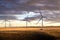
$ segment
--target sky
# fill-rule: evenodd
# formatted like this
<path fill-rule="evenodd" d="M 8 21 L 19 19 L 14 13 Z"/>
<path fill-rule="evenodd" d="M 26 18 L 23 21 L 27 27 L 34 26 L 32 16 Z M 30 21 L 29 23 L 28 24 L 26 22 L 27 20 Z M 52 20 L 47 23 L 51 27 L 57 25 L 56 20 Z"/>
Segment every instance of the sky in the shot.
<path fill-rule="evenodd" d="M 26 26 L 26 20 L 28 24 L 28 26 L 41 26 L 42 23 L 41 21 L 41 13 L 43 15 L 43 22 L 44 22 L 44 26 L 60 26 L 59 24 L 60 24 L 60 0 L 0 0 L 0 26 L 4 27 L 6 25 L 4 24 L 6 20 L 6 24 L 7 26 L 9 26 L 9 20 L 11 24 L 11 26 Z M 36 24 L 39 21 L 39 23 L 38 24 Z M 39 20 L 40 20 L 40 21 Z"/>

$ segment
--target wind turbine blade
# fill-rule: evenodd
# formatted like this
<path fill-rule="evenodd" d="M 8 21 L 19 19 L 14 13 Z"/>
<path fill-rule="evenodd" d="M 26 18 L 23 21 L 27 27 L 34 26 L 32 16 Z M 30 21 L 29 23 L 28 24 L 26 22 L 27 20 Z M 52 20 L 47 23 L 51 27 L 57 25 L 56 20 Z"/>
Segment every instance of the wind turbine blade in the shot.
<path fill-rule="evenodd" d="M 41 17 L 36 24 L 38 24 L 42 18 L 43 17 Z"/>

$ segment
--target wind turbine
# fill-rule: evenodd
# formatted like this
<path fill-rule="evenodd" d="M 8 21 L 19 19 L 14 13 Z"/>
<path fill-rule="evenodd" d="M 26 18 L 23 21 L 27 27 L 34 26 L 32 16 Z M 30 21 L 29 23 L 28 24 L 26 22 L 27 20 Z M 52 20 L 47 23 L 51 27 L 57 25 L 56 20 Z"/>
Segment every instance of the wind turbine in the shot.
<path fill-rule="evenodd" d="M 38 24 L 42 19 L 42 28 L 43 26 L 43 16 L 41 12 L 40 13 L 40 17 L 37 23 L 35 24 Z"/>
<path fill-rule="evenodd" d="M 11 22 L 9 21 L 15 19 L 14 16 L 6 16 L 2 15 L 4 16 L 0 16 L 0 20 L 4 20 L 0 23 L 3 24 L 4 23 L 6 29 L 7 21 L 9 23 L 9 27 L 11 27 Z"/>
<path fill-rule="evenodd" d="M 41 27 L 45 26 L 43 24 L 43 18 L 47 18 L 43 16 L 41 11 L 38 13 L 40 13 L 40 17 L 37 23 L 35 24 L 38 24 L 42 19 L 42 26 Z M 41 28 L 41 30 L 42 30 L 42 29 Z"/>
<path fill-rule="evenodd" d="M 28 25 L 28 21 L 30 24 L 29 16 L 28 18 L 29 14 L 28 16 L 29 12 L 28 10 L 27 14 L 26 12 L 24 16 L 26 17 L 23 17 L 22 15 L 23 18 L 21 20 L 20 16 L 21 18 L 21 15 L 20 14 L 18 18 L 18 15 L 16 16 L 18 21 L 25 21 L 26 25 L 26 29 Z"/>
<path fill-rule="evenodd" d="M 27 22 L 28 18 L 28 14 L 27 16 L 26 23 L 26 29 L 28 25 L 27 23 L 29 22 Z M 29 13 L 29 12 L 28 11 L 28 13 Z"/>
<path fill-rule="evenodd" d="M 28 12 L 25 22 L 26 20 L 26 29 L 28 26 L 28 21 L 30 23 L 29 19 L 28 18 L 29 14 L 28 16 L 29 12 L 28 10 Z"/>
<path fill-rule="evenodd" d="M 9 22 L 9 27 L 11 27 L 11 25 L 10 21 L 5 19 L 6 20 L 2 20 L 4 21 L 0 24 L 4 24 L 3 23 L 5 24 L 5 29 L 7 24 L 6 22 Z"/>

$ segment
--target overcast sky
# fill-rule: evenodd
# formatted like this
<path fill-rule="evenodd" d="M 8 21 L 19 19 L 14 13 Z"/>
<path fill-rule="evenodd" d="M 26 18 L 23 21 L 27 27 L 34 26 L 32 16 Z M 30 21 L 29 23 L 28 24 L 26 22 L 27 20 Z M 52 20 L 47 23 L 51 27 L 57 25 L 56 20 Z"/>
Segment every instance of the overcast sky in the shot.
<path fill-rule="evenodd" d="M 0 0 L 0 20 L 6 20 L 4 19 L 9 20 L 15 20 L 26 21 L 26 19 L 29 19 L 27 21 L 33 21 L 37 20 L 38 21 L 41 17 L 40 11 L 42 14 L 45 22 L 58 23 L 60 23 L 60 0 Z M 27 16 L 28 14 L 28 18 Z"/>

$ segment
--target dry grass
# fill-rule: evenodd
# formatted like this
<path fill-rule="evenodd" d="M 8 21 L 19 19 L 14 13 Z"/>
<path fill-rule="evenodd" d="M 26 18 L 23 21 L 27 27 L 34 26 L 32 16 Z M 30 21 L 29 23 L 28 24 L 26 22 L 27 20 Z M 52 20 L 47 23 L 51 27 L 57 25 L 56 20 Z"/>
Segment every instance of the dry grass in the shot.
<path fill-rule="evenodd" d="M 45 28 L 0 28 L 0 40 L 4 39 L 3 40 L 5 39 L 10 40 L 8 39 L 13 40 L 41 40 L 39 39 L 44 40 L 46 39 L 47 40 L 53 40 L 57 39 L 58 40 L 59 39 L 60 40 L 60 28 L 58 27 L 55 28 L 54 26 L 53 28 L 51 27 L 47 28 L 49 27 Z"/>

